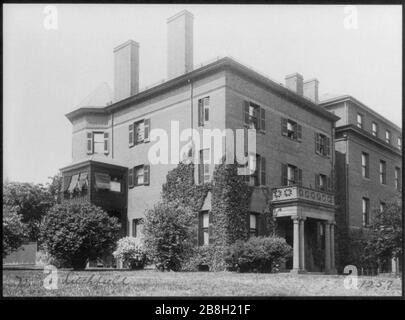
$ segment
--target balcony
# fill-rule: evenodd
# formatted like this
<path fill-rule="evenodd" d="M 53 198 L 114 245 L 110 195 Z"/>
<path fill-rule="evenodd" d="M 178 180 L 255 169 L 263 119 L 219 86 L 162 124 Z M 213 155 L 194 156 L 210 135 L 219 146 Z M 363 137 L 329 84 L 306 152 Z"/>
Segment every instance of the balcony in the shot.
<path fill-rule="evenodd" d="M 272 188 L 272 204 L 278 204 L 290 202 L 303 202 L 332 207 L 334 207 L 335 203 L 335 198 L 333 193 L 318 190 L 314 190 L 309 188 L 298 186 L 286 186 L 282 187 Z"/>

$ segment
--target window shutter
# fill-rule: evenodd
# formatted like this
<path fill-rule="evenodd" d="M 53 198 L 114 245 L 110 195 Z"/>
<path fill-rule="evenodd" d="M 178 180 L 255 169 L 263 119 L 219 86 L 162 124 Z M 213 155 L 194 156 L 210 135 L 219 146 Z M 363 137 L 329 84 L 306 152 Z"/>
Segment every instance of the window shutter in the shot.
<path fill-rule="evenodd" d="M 248 126 L 249 126 L 249 120 L 250 116 L 249 115 L 249 103 L 248 101 L 244 101 L 243 109 L 244 117 L 244 124 Z"/>
<path fill-rule="evenodd" d="M 329 177 L 327 177 L 327 191 L 330 191 L 328 192 L 332 191 L 332 187 L 331 178 Z"/>
<path fill-rule="evenodd" d="M 104 135 L 104 154 L 108 154 L 109 152 L 109 133 L 105 132 Z"/>
<path fill-rule="evenodd" d="M 87 154 L 93 154 L 93 133 L 91 132 L 87 132 Z"/>
<path fill-rule="evenodd" d="M 260 130 L 262 131 L 266 131 L 265 122 L 265 109 L 261 107 L 260 110 Z"/>
<path fill-rule="evenodd" d="M 198 102 L 198 124 L 199 126 L 203 126 L 204 124 L 204 110 L 203 99 L 199 99 Z"/>
<path fill-rule="evenodd" d="M 208 212 L 209 220 L 209 224 L 208 228 L 209 236 L 209 244 L 212 244 L 214 239 L 213 238 L 213 232 L 214 234 L 213 227 L 213 217 L 211 213 L 211 211 Z"/>
<path fill-rule="evenodd" d="M 144 142 L 149 142 L 150 132 L 150 125 L 151 127 L 150 121 L 151 123 L 150 119 L 144 119 Z"/>
<path fill-rule="evenodd" d="M 266 185 L 266 159 L 263 157 L 261 157 L 261 179 L 260 184 L 262 185 Z"/>
<path fill-rule="evenodd" d="M 296 170 L 298 171 L 298 186 L 302 186 L 302 169 L 301 169 Z"/>
<path fill-rule="evenodd" d="M 320 176 L 319 174 L 315 174 L 315 189 L 318 190 L 320 189 L 320 183 L 319 185 Z"/>
<path fill-rule="evenodd" d="M 326 156 L 330 156 L 330 139 L 329 137 L 325 137 L 325 154 Z"/>
<path fill-rule="evenodd" d="M 144 165 L 144 185 L 149 185 L 150 183 L 150 165 Z"/>
<path fill-rule="evenodd" d="M 128 173 L 128 187 L 130 188 L 134 187 L 134 170 L 133 168 L 129 168 Z"/>
<path fill-rule="evenodd" d="M 287 119 L 285 118 L 281 118 L 281 133 L 283 136 L 287 136 L 288 135 L 287 126 Z"/>
<path fill-rule="evenodd" d="M 315 132 L 315 153 L 319 154 L 320 152 L 320 136 L 319 134 Z"/>
<path fill-rule="evenodd" d="M 135 146 L 134 145 L 134 125 L 133 123 L 129 125 L 129 147 Z"/>
<path fill-rule="evenodd" d="M 286 186 L 288 184 L 287 181 L 287 165 L 285 164 L 281 164 L 281 184 L 282 186 Z"/>
<path fill-rule="evenodd" d="M 302 139 L 302 126 L 298 124 L 297 125 L 297 139 L 301 141 Z"/>

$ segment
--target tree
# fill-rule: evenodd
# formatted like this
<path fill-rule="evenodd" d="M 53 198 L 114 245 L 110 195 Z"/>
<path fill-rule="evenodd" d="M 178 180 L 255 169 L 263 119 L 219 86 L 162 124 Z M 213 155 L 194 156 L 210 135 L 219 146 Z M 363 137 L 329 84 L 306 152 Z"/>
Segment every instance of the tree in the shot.
<path fill-rule="evenodd" d="M 144 232 L 144 238 L 148 253 L 155 263 L 159 270 L 168 270 L 179 271 L 183 263 L 187 258 L 191 251 L 193 246 L 193 240 L 196 236 L 195 230 L 197 225 L 191 210 L 182 207 L 177 203 L 163 201 L 154 206 L 152 209 L 148 210 L 145 217 Z"/>
<path fill-rule="evenodd" d="M 47 187 L 48 191 L 54 200 L 55 203 L 61 203 L 62 190 L 63 178 L 61 174 L 62 173 L 57 173 L 57 174 L 51 177 L 49 177 L 50 182 L 47 183 Z"/>
<path fill-rule="evenodd" d="M 9 254 L 13 251 L 17 250 L 23 243 L 26 238 L 26 226 L 22 223 L 21 218 L 16 209 L 7 205 L 3 205 L 3 258 Z"/>
<path fill-rule="evenodd" d="M 28 238 L 32 241 L 38 240 L 39 226 L 42 217 L 50 207 L 54 204 L 54 200 L 51 194 L 47 188 L 41 184 L 11 182 L 3 184 L 3 203 L 8 206 L 15 208 L 16 212 L 22 216 L 22 222 L 27 225 Z"/>
<path fill-rule="evenodd" d="M 120 225 L 116 217 L 111 217 L 100 208 L 94 205 L 86 203 L 65 203 L 58 204 L 51 208 L 48 213 L 44 216 L 40 229 L 41 240 L 46 251 L 64 266 L 71 266 L 75 269 L 84 269 L 87 259 L 93 260 L 110 253 L 114 250 L 115 244 L 120 236 Z"/>
<path fill-rule="evenodd" d="M 392 258 L 398 258 L 402 256 L 402 204 L 401 199 L 397 198 L 387 203 L 385 209 L 381 212 L 376 212 L 369 235 L 365 240 L 364 259 L 378 261 L 382 262 L 390 260 Z"/>

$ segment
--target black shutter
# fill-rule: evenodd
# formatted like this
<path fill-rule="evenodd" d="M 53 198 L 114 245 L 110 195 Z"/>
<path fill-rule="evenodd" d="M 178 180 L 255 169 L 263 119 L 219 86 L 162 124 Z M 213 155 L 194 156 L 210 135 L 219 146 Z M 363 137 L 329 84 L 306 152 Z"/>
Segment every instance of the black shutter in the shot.
<path fill-rule="evenodd" d="M 263 157 L 259 158 L 261 159 L 261 179 L 260 184 L 262 185 L 266 185 L 266 159 Z"/>
<path fill-rule="evenodd" d="M 150 183 L 150 166 L 148 165 L 144 165 L 144 185 L 149 185 Z"/>
<path fill-rule="evenodd" d="M 330 156 L 330 139 L 329 137 L 325 137 L 325 154 L 326 156 Z"/>
<path fill-rule="evenodd" d="M 327 182 L 327 191 L 329 192 L 333 191 L 332 190 L 331 178 L 329 177 L 326 178 Z"/>
<path fill-rule="evenodd" d="M 129 168 L 128 173 L 128 187 L 130 188 L 134 187 L 134 168 Z"/>
<path fill-rule="evenodd" d="M 315 189 L 318 190 L 320 189 L 320 185 L 319 180 L 320 182 L 320 176 L 319 174 L 315 174 Z"/>
<path fill-rule="evenodd" d="M 203 245 L 203 212 L 199 212 L 198 215 L 198 244 L 199 246 Z"/>
<path fill-rule="evenodd" d="M 109 152 L 109 133 L 105 132 L 104 135 L 104 154 L 108 154 Z"/>
<path fill-rule="evenodd" d="M 247 126 L 249 126 L 249 118 L 250 120 L 249 111 L 249 103 L 248 101 L 244 101 L 243 108 L 244 120 L 244 124 Z"/>
<path fill-rule="evenodd" d="M 302 169 L 298 169 L 298 186 L 302 186 L 303 183 L 302 178 Z"/>
<path fill-rule="evenodd" d="M 204 124 L 204 112 L 203 99 L 199 99 L 198 102 L 198 124 L 199 126 L 203 126 Z"/>
<path fill-rule="evenodd" d="M 289 121 L 285 118 L 281 118 L 281 133 L 283 136 L 287 136 L 288 134 L 287 125 L 287 121 Z"/>
<path fill-rule="evenodd" d="M 260 130 L 262 131 L 266 131 L 265 118 L 265 112 L 264 108 L 261 107 L 260 110 Z"/>
<path fill-rule="evenodd" d="M 87 154 L 93 154 L 93 133 L 91 132 L 87 132 Z"/>
<path fill-rule="evenodd" d="M 315 132 L 314 134 L 315 140 L 315 153 L 320 154 L 320 136 L 319 134 Z"/>
<path fill-rule="evenodd" d="M 302 126 L 298 124 L 297 125 L 297 138 L 300 142 L 302 139 Z"/>
<path fill-rule="evenodd" d="M 134 125 L 132 122 L 129 126 L 129 147 L 135 146 L 134 145 Z"/>
<path fill-rule="evenodd" d="M 287 186 L 288 183 L 287 178 L 288 178 L 287 175 L 287 165 L 285 164 L 281 164 L 281 186 Z"/>
<path fill-rule="evenodd" d="M 198 180 L 199 184 L 203 184 L 204 182 L 204 172 L 203 155 L 203 150 L 200 150 L 199 155 L 198 172 Z"/>
<path fill-rule="evenodd" d="M 149 142 L 150 136 L 150 119 L 144 119 L 144 142 Z"/>

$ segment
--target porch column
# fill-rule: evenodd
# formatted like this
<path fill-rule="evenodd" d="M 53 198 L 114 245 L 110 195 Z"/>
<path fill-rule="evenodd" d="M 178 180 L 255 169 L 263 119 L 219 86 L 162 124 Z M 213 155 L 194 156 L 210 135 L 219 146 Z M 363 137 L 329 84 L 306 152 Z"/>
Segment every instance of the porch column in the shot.
<path fill-rule="evenodd" d="M 335 262 L 335 231 L 335 224 L 337 224 L 333 221 L 330 225 L 330 245 L 331 243 L 330 251 L 331 267 L 331 271 L 332 273 L 336 273 Z"/>
<path fill-rule="evenodd" d="M 391 261 L 391 273 L 396 274 L 397 274 L 397 269 L 398 271 L 397 265 L 398 259 L 396 258 L 392 258 Z"/>
<path fill-rule="evenodd" d="M 293 216 L 295 217 L 292 217 L 293 221 L 293 267 L 292 271 L 293 271 L 297 272 L 300 268 L 300 247 L 299 242 L 300 244 L 299 227 L 299 219 L 297 216 Z"/>
<path fill-rule="evenodd" d="M 299 221 L 300 231 L 299 229 L 300 235 L 300 241 L 299 245 L 300 253 L 300 269 L 301 271 L 305 271 L 305 248 L 304 229 L 304 223 L 306 219 L 306 217 L 301 217 L 301 219 Z"/>
<path fill-rule="evenodd" d="M 324 224 L 325 228 L 325 272 L 328 273 L 331 271 L 331 246 L 330 227 L 331 223 L 330 221 L 326 221 Z"/>

